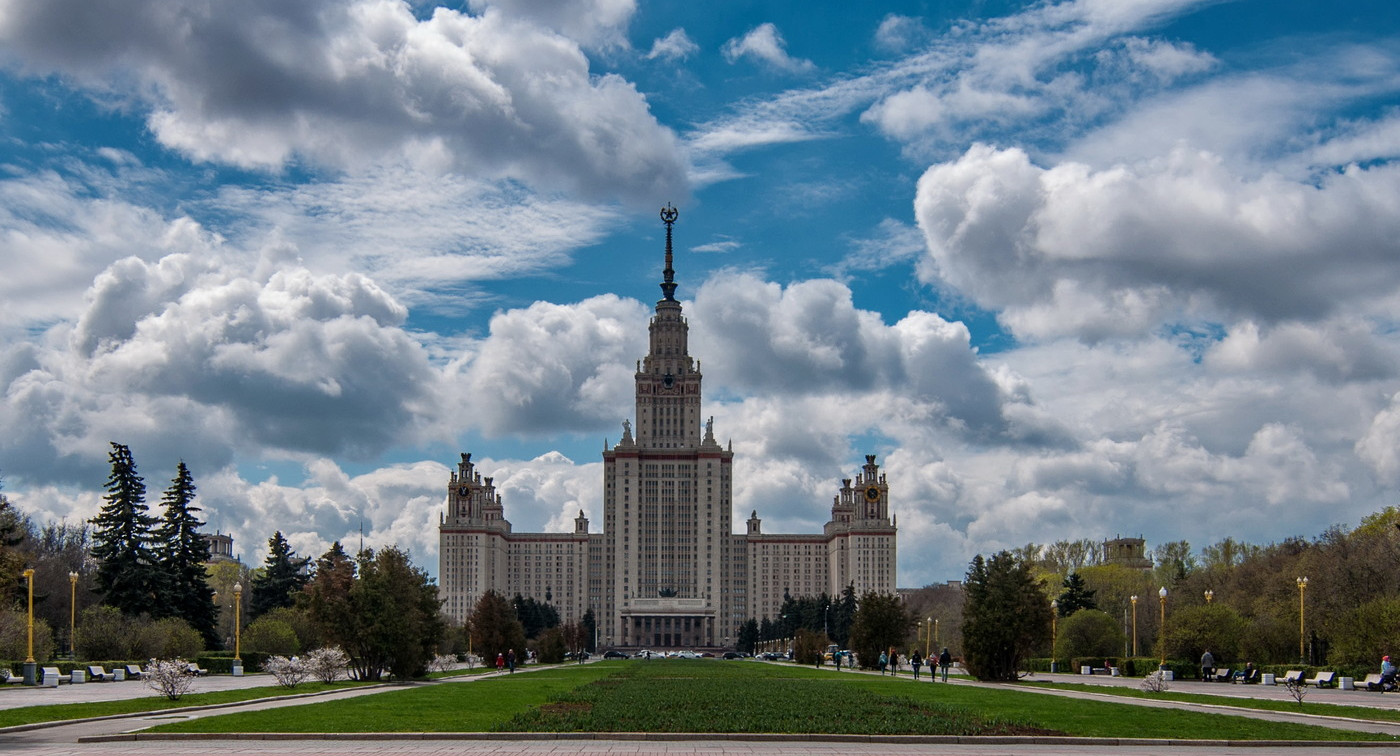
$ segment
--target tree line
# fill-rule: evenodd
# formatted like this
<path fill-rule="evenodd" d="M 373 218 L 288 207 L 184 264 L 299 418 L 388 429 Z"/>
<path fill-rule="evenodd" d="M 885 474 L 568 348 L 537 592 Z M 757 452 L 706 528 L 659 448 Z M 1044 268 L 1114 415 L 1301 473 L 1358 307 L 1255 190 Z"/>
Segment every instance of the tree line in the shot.
<path fill-rule="evenodd" d="M 1362 672 L 1378 667 L 1381 656 L 1400 651 L 1400 510 L 1391 506 L 1365 517 L 1356 527 L 1334 525 L 1310 540 L 1298 536 L 1262 546 L 1228 537 L 1195 551 L 1187 541 L 1166 542 L 1153 550 L 1150 570 L 1103 562 L 1083 548 L 1028 546 L 973 560 L 964 582 L 965 608 L 962 618 L 962 641 L 970 670 L 989 679 L 1009 679 L 1033 657 L 1167 659 L 1188 668 L 1208 649 L 1221 666 L 1307 665 Z M 1092 555 L 1079 561 L 1064 558 L 1068 552 Z"/>

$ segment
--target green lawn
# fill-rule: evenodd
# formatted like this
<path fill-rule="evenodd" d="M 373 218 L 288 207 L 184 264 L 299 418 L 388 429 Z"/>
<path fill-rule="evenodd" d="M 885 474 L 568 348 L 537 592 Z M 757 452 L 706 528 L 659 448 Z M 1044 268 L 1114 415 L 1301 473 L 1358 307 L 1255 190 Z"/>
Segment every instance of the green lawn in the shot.
<path fill-rule="evenodd" d="M 1055 697 L 1029 691 L 922 683 L 864 674 L 841 674 L 795 666 L 709 660 L 651 660 L 569 665 L 516 675 L 494 676 L 469 682 L 442 682 L 339 701 L 175 722 L 155 728 L 155 732 L 478 732 L 489 731 L 806 732 L 877 734 L 952 733 L 1035 733 L 1106 737 L 1334 740 L 1390 740 L 1384 736 L 1212 714 Z"/>
<path fill-rule="evenodd" d="M 0 727 L 165 710 L 193 706 L 205 706 L 246 701 L 263 698 L 319 692 L 361 685 L 353 682 L 340 682 L 332 684 L 304 683 L 293 689 L 277 686 L 260 687 L 247 689 L 187 694 L 177 701 L 172 701 L 151 691 L 151 697 L 122 700 L 84 703 L 37 705 L 0 710 Z M 5 695 L 27 695 L 30 691 L 16 690 Z M 128 682 L 122 684 L 135 685 L 143 684 L 138 682 Z"/>
<path fill-rule="evenodd" d="M 1400 722 L 1400 711 L 1339 703 L 1324 703 L 1304 701 L 1302 706 L 1292 699 L 1284 700 L 1242 698 L 1205 694 L 1167 692 L 1159 693 L 1148 693 L 1138 689 L 1104 685 L 1093 685 L 1077 683 L 1054 683 L 1036 682 L 1026 684 L 1035 687 L 1072 690 L 1135 698 L 1145 698 L 1177 701 L 1270 711 L 1296 712 L 1324 716 L 1334 716 L 1385 722 Z M 1330 692 L 1316 694 L 1318 698 L 1331 696 Z M 1358 697 L 1381 694 L 1356 693 Z"/>

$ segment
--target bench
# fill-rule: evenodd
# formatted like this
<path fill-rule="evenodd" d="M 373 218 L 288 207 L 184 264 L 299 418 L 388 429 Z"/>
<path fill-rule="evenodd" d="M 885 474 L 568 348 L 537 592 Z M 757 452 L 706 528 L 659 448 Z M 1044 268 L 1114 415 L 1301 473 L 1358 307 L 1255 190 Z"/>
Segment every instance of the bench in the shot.
<path fill-rule="evenodd" d="M 89 679 L 95 682 L 102 681 L 109 681 L 114 679 L 112 674 L 105 670 L 104 666 L 98 665 L 89 665 L 87 668 L 87 675 Z"/>
<path fill-rule="evenodd" d="M 1290 683 L 1299 683 L 1303 682 L 1303 672 L 1300 670 L 1289 670 L 1283 678 L 1278 681 L 1282 684 L 1286 685 Z"/>
<path fill-rule="evenodd" d="M 1336 683 L 1336 672 L 1318 672 L 1314 677 L 1301 681 L 1305 685 L 1311 685 L 1317 688 L 1330 687 L 1334 687 Z"/>
<path fill-rule="evenodd" d="M 1214 679 L 1218 682 L 1231 682 L 1233 678 L 1233 671 L 1229 668 L 1218 668 L 1215 670 Z"/>
<path fill-rule="evenodd" d="M 188 665 L 188 671 L 195 676 L 204 676 L 208 675 L 208 670 L 203 668 L 199 667 L 197 663 L 191 662 Z"/>
<path fill-rule="evenodd" d="M 128 679 L 140 679 L 144 676 L 139 664 L 130 664 L 125 666 L 126 675 Z"/>
<path fill-rule="evenodd" d="M 63 676 L 58 667 L 54 666 L 52 667 L 43 667 L 41 670 L 40 685 L 46 687 L 57 687 L 62 680 Z"/>

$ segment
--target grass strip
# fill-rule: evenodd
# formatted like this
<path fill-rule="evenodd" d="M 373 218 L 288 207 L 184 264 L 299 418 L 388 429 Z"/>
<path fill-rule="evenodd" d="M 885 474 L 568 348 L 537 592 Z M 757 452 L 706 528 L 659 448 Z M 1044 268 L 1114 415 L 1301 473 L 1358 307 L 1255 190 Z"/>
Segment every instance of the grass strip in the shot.
<path fill-rule="evenodd" d="M 180 700 L 172 701 L 154 692 L 148 697 L 110 701 L 100 701 L 80 703 L 37 705 L 0 710 L 0 727 L 159 711 L 178 708 L 224 704 L 258 699 L 336 690 L 364 685 L 356 682 L 340 682 L 328 684 L 316 682 L 302 684 L 290 689 L 280 685 L 233 690 L 186 694 Z M 9 695 L 24 695 L 23 690 Z"/>
<path fill-rule="evenodd" d="M 304 705 L 199 718 L 165 724 L 151 730 L 157 732 L 481 732 L 521 711 L 546 703 L 552 695 L 561 694 L 618 670 L 617 663 L 566 666 L 517 674 L 508 674 L 455 682 L 445 682 L 388 690 L 383 693 L 343 700 L 308 703 Z"/>
<path fill-rule="evenodd" d="M 859 734 L 928 732 L 925 725 L 907 725 L 911 717 L 946 720 L 944 732 L 966 731 L 970 727 L 1097 737 L 1259 740 L 1395 740 L 1388 736 L 1221 714 L 1144 707 L 1125 703 L 1067 698 L 1011 688 L 922 683 L 863 674 L 841 674 L 793 666 L 707 660 L 652 660 L 596 663 L 467 681 L 438 683 L 345 700 L 210 717 L 166 724 L 153 730 L 167 732 L 476 732 L 537 728 L 548 732 L 588 726 L 595 732 L 846 732 Z M 580 725 L 586 715 L 594 724 Z"/>
<path fill-rule="evenodd" d="M 1382 722 L 1400 722 L 1400 710 L 1330 703 L 1304 702 L 1301 706 L 1296 701 L 1288 700 L 1243 698 L 1205 694 L 1164 692 L 1160 693 L 1148 693 L 1138 689 L 1078 683 L 1057 683 L 1035 682 L 1024 684 L 1030 687 L 1069 690 L 1151 700 L 1166 700 L 1268 711 L 1342 717 Z"/>

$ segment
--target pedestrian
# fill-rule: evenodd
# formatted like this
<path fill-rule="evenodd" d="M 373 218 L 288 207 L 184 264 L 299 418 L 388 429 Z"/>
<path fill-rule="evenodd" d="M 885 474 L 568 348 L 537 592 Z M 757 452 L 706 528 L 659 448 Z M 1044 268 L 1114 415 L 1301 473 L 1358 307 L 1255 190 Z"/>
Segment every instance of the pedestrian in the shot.
<path fill-rule="evenodd" d="M 504 654 L 498 652 L 496 660 L 496 666 L 498 673 L 504 671 L 505 661 Z"/>
<path fill-rule="evenodd" d="M 1208 648 L 1202 655 L 1200 663 L 1202 682 L 1208 682 L 1213 680 L 1215 669 L 1215 660 Z"/>
<path fill-rule="evenodd" d="M 898 662 L 899 658 L 897 652 L 892 648 L 890 648 L 889 663 L 892 676 L 897 676 Z"/>
<path fill-rule="evenodd" d="M 510 649 L 507 654 L 506 661 L 507 666 L 512 675 L 516 666 L 516 655 L 513 649 Z"/>
<path fill-rule="evenodd" d="M 923 663 L 923 659 L 918 649 L 915 649 L 910 659 L 910 661 L 913 673 L 913 678 L 916 682 L 919 679 L 920 669 Z"/>
<path fill-rule="evenodd" d="M 889 658 L 886 652 L 882 651 L 880 654 L 878 661 L 878 666 L 881 674 L 884 675 Z"/>
<path fill-rule="evenodd" d="M 945 684 L 948 680 L 948 669 L 951 663 L 951 656 L 947 647 L 944 647 L 938 657 L 938 663 L 941 669 L 942 675 L 942 680 Z"/>

